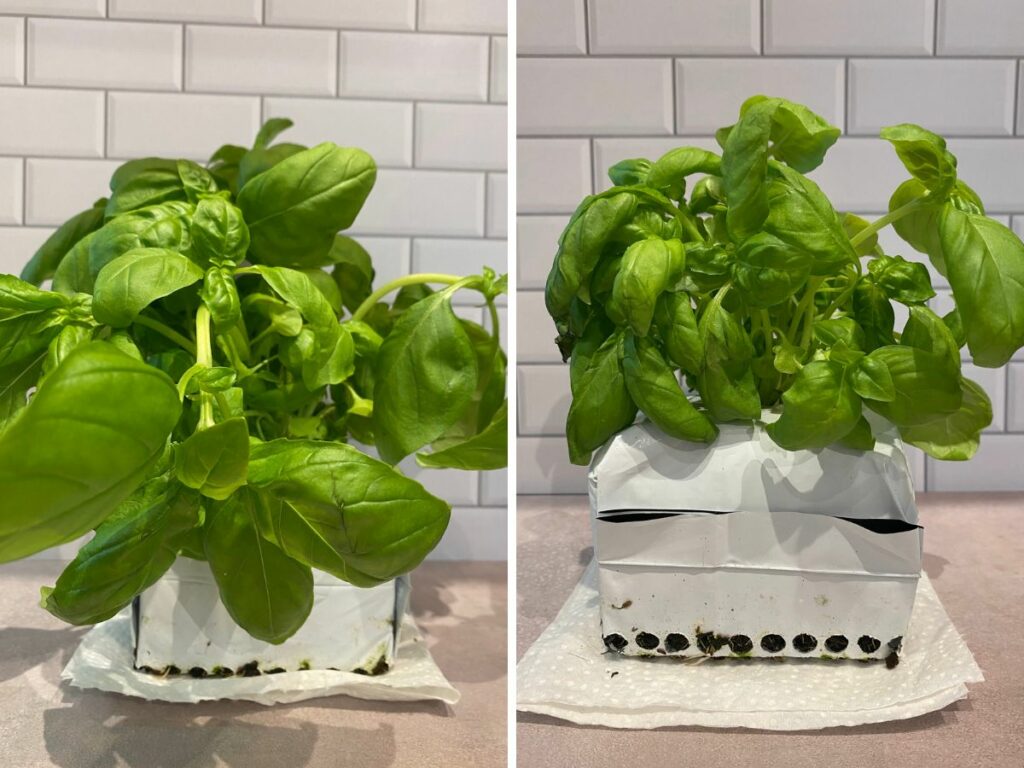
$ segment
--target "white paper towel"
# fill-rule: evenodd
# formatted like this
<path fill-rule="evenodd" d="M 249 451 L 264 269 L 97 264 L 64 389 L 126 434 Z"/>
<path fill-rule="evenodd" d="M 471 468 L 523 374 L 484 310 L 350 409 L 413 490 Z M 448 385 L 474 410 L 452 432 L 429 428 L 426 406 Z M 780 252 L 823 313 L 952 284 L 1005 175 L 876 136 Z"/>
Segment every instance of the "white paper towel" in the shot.
<path fill-rule="evenodd" d="M 98 625 L 87 633 L 60 676 L 76 687 L 97 689 L 154 700 L 188 703 L 220 699 L 246 700 L 264 704 L 286 703 L 339 694 L 365 699 L 388 701 L 435 700 L 456 704 L 461 695 L 447 680 L 434 661 L 411 617 L 406 613 L 401 626 L 396 661 L 392 669 L 383 675 L 369 676 L 330 670 L 308 670 L 250 677 L 213 678 L 195 679 L 185 675 L 162 677 L 135 670 L 132 663 L 131 619 L 130 608 Z"/>
<path fill-rule="evenodd" d="M 600 635 L 596 569 L 593 561 L 557 617 L 527 652 L 518 667 L 518 709 L 590 725 L 637 729 L 671 726 L 743 727 L 785 731 L 856 725 L 909 718 L 937 710 L 967 695 L 966 683 L 983 682 L 982 672 L 945 612 L 926 575 L 922 574 L 909 628 L 898 667 L 889 671 L 883 663 L 829 662 L 814 660 L 709 660 L 641 659 L 606 653 Z"/>

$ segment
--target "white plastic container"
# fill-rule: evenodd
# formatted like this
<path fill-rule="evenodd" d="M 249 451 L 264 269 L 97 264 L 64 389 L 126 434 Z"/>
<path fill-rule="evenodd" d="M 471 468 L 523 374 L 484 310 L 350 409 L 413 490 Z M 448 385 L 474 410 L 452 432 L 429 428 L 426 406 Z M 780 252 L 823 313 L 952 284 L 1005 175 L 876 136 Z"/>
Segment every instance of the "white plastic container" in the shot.
<path fill-rule="evenodd" d="M 233 621 L 221 601 L 209 564 L 181 557 L 161 579 L 138 597 L 133 607 L 135 666 L 159 673 L 178 672 L 195 676 L 246 675 L 306 669 L 333 669 L 374 675 L 384 673 L 394 662 L 397 629 L 408 598 L 408 582 L 405 577 L 371 588 L 357 588 L 322 572 L 314 571 L 314 604 L 310 616 L 296 634 L 278 646 L 254 639 Z"/>
<path fill-rule="evenodd" d="M 781 656 L 895 660 L 908 624 L 921 569 L 922 537 L 908 464 L 896 432 L 875 427 L 876 447 L 868 452 L 831 448 L 819 451 L 785 451 L 772 442 L 762 427 L 723 425 L 719 438 L 710 446 L 671 439 L 652 424 L 642 422 L 616 435 L 595 457 L 588 476 L 601 601 L 602 632 L 607 649 L 628 655 L 776 657 Z"/>

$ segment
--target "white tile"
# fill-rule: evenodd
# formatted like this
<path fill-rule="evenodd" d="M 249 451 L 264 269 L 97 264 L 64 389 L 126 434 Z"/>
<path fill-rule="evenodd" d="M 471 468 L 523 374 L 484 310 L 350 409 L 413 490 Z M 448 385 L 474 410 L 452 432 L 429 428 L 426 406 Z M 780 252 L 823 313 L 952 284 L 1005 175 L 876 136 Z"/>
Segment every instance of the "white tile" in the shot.
<path fill-rule="evenodd" d="M 585 494 L 587 490 L 587 467 L 573 465 L 569 462 L 567 445 L 564 437 L 520 437 L 516 439 L 517 457 L 517 492 L 521 494 Z"/>
<path fill-rule="evenodd" d="M 503 103 L 507 102 L 508 51 L 507 37 L 496 37 L 491 40 L 490 67 L 490 101 Z"/>
<path fill-rule="evenodd" d="M 517 260 L 518 288 L 523 289 L 543 289 L 554 257 L 558 248 L 558 240 L 568 221 L 568 215 L 554 216 L 517 216 Z"/>
<path fill-rule="evenodd" d="M 473 508 L 457 507 L 452 510 L 451 522 L 440 543 L 428 556 L 430 561 L 480 560 L 502 561 L 507 559 L 508 546 L 507 527 L 507 507 L 477 507 Z"/>
<path fill-rule="evenodd" d="M 591 193 L 592 186 L 589 142 L 584 139 L 520 139 L 517 143 L 518 174 L 517 179 L 517 211 L 524 213 L 549 213 L 572 212 L 584 196 Z"/>
<path fill-rule="evenodd" d="M 503 173 L 490 173 L 487 178 L 486 236 L 490 237 L 505 238 L 507 234 L 508 202 L 508 175 Z"/>
<path fill-rule="evenodd" d="M 0 226 L 0 273 L 19 275 L 23 267 L 37 250 L 53 232 L 54 228 L 19 227 L 15 226 Z"/>
<path fill-rule="evenodd" d="M 187 26 L 185 90 L 239 93 L 274 93 L 316 95 L 335 95 L 336 86 L 337 37 L 332 31 L 205 26 Z"/>
<path fill-rule="evenodd" d="M 0 225 L 13 224 L 18 224 L 22 223 L 24 161 L 20 158 L 0 158 Z"/>
<path fill-rule="evenodd" d="M 713 134 L 718 128 L 736 123 L 742 103 L 749 97 L 756 94 L 786 98 L 807 106 L 831 124 L 841 127 L 843 123 L 844 91 L 844 61 L 828 59 L 761 59 L 689 59 L 677 61 L 678 116 L 677 132 L 691 134 Z"/>
<path fill-rule="evenodd" d="M 146 23 L 59 19 L 29 19 L 28 34 L 28 84 L 33 85 L 46 85 L 135 89 L 181 90 L 182 30 L 179 25 Z"/>
<path fill-rule="evenodd" d="M 760 47 L 761 24 L 760 17 L 760 0 L 638 0 L 623 2 L 619 0 L 589 0 L 590 53 L 599 54 L 757 54 Z"/>
<path fill-rule="evenodd" d="M 106 0 L 0 0 L 0 13 L 23 14 L 30 14 L 34 16 L 59 16 L 92 17 L 102 18 L 105 14 L 105 6 Z"/>
<path fill-rule="evenodd" d="M 555 342 L 557 334 L 554 324 L 546 310 L 543 291 L 518 291 L 517 296 L 517 345 L 516 354 L 518 363 L 560 363 L 562 358 Z"/>
<path fill-rule="evenodd" d="M 1024 432 L 1024 364 L 1010 364 L 1006 369 L 1008 378 L 1007 421 L 1007 430 L 1013 432 Z"/>
<path fill-rule="evenodd" d="M 506 29 L 507 11 L 508 6 L 505 0 L 419 0 L 418 29 L 428 31 L 504 33 Z"/>
<path fill-rule="evenodd" d="M 386 237 L 358 236 L 354 238 L 371 254 L 375 276 L 373 284 L 377 289 L 399 277 L 410 274 L 410 260 L 411 242 L 408 238 Z"/>
<path fill-rule="evenodd" d="M 1012 227 L 1014 231 L 1020 238 L 1024 238 L 1024 215 L 1017 216 L 1013 216 L 1012 221 Z"/>
<path fill-rule="evenodd" d="M 573 54 L 586 52 L 586 16 L 584 6 L 585 0 L 517 0 L 517 53 L 522 54 Z"/>
<path fill-rule="evenodd" d="M 667 138 L 598 138 L 594 140 L 594 167 L 595 191 L 599 192 L 611 187 L 612 183 L 608 173 L 609 168 L 622 160 L 634 158 L 645 158 L 654 161 L 670 150 L 681 146 L 693 146 L 720 154 L 721 149 L 713 138 L 684 136 Z M 695 175 L 688 180 L 690 186 L 703 176 Z"/>
<path fill-rule="evenodd" d="M 888 210 L 889 198 L 898 185 L 910 177 L 890 144 L 879 139 L 842 137 L 828 151 L 821 166 L 810 173 L 809 177 L 819 185 L 837 210 Z M 966 167 L 961 163 L 961 170 L 966 173 Z"/>
<path fill-rule="evenodd" d="M 420 34 L 416 35 L 342 31 L 341 36 L 339 91 L 342 96 L 369 96 L 464 101 L 485 101 L 487 97 L 489 45 L 489 38 L 463 35 Z"/>
<path fill-rule="evenodd" d="M 583 134 L 600 135 L 671 134 L 673 129 L 672 82 L 671 60 L 666 59 L 607 59 L 519 58 L 517 65 L 517 129 L 520 135 Z"/>
<path fill-rule="evenodd" d="M 109 126 L 108 153 L 111 157 L 130 158 L 149 155 L 160 155 L 206 160 L 221 144 L 232 143 L 249 147 L 259 127 L 260 117 L 259 99 L 255 97 L 187 94 L 126 93 L 114 92 L 108 95 Z"/>
<path fill-rule="evenodd" d="M 927 471 L 929 491 L 1020 491 L 1024 489 L 1024 434 L 984 434 L 977 453 L 970 461 L 940 461 L 929 457 Z"/>
<path fill-rule="evenodd" d="M 415 26 L 415 10 L 416 0 L 375 0 L 371 3 L 364 0 L 266 0 L 266 24 L 354 28 L 412 30 Z"/>
<path fill-rule="evenodd" d="M 507 108 L 502 105 L 451 104 L 421 103 L 416 106 L 415 165 L 424 168 L 501 170 L 507 168 Z"/>
<path fill-rule="evenodd" d="M 25 22 L 22 18 L 10 17 L 0 18 L 0 85 L 16 85 L 24 82 L 25 38 L 24 40 Z"/>
<path fill-rule="evenodd" d="M 465 275 L 480 274 L 485 266 L 490 267 L 500 274 L 507 270 L 507 247 L 505 241 L 493 240 L 426 238 L 418 238 L 413 241 L 412 260 L 412 271 Z M 479 295 L 467 293 L 464 298 L 473 303 L 478 303 Z M 456 297 L 461 297 L 462 291 Z"/>
<path fill-rule="evenodd" d="M 926 456 L 923 451 L 913 446 L 908 445 L 904 445 L 904 450 L 907 458 L 915 492 L 922 492 L 926 490 Z"/>
<path fill-rule="evenodd" d="M 413 125 L 413 108 L 412 103 L 283 97 L 266 97 L 264 101 L 264 117 L 289 117 L 296 123 L 279 139 L 313 146 L 324 141 L 332 141 L 340 146 L 353 146 L 362 148 L 371 154 L 380 167 L 409 167 L 412 163 Z"/>
<path fill-rule="evenodd" d="M 38 154 L 60 156 L 100 157 L 103 153 L 103 92 L 94 91 L 51 89 L 32 89 L 17 87 L 0 87 L 0 112 L 4 117 L 0 122 L 0 154 Z"/>
<path fill-rule="evenodd" d="M 386 169 L 379 171 L 374 189 L 356 220 L 353 231 L 357 233 L 391 235 L 484 236 L 484 174 L 479 173 Z"/>
<path fill-rule="evenodd" d="M 947 148 L 958 157 L 958 175 L 976 191 L 984 203 L 987 213 L 1012 213 L 1024 210 L 1024 186 L 1019 182 L 1024 176 L 1024 139 L 964 139 L 949 139 Z"/>
<path fill-rule="evenodd" d="M 1021 29 L 1024 25 L 1024 5 L 1017 0 L 938 0 L 937 53 L 941 55 L 1013 55 L 1024 54 L 1024 38 L 1021 34 Z"/>
<path fill-rule="evenodd" d="M 521 365 L 518 369 L 518 429 L 520 435 L 565 435 L 566 419 L 571 402 L 569 367 L 566 363 L 555 365 Z"/>
<path fill-rule="evenodd" d="M 59 225 L 72 216 L 90 207 L 96 199 L 110 195 L 109 180 L 115 169 L 120 165 L 119 161 L 98 160 L 36 159 L 31 158 L 26 161 L 26 185 L 25 223 L 32 225 Z"/>
<path fill-rule="evenodd" d="M 832 0 L 826 4 L 819 0 L 765 0 L 764 43 L 766 54 L 870 55 L 929 55 L 932 51 L 934 23 L 934 0 Z"/>
<path fill-rule="evenodd" d="M 480 497 L 480 504 L 487 506 L 507 506 L 508 500 L 508 473 L 506 469 L 480 473 L 481 480 Z"/>
<path fill-rule="evenodd" d="M 399 468 L 405 474 L 421 483 L 429 492 L 453 505 L 475 506 L 478 502 L 479 480 L 477 472 L 430 469 L 419 467 L 413 455 L 400 462 Z"/>
<path fill-rule="evenodd" d="M 1021 97 L 1020 93 L 1024 91 L 1024 82 L 1021 82 L 1020 73 L 1024 73 L 1024 61 L 1021 61 L 1018 77 L 1018 81 L 1020 84 L 1020 90 L 1017 95 L 1018 104 L 1017 121 L 1017 134 L 1021 134 L 1024 133 L 1024 98 Z"/>
<path fill-rule="evenodd" d="M 162 0 L 109 0 L 109 18 L 149 19 L 167 21 L 194 21 L 218 23 L 242 23 L 259 24 L 262 17 L 262 0 L 220 0 L 213 2 L 206 0 L 176 0 L 172 3 Z"/>
<path fill-rule="evenodd" d="M 942 135 L 1009 135 L 1013 133 L 1016 79 L 1016 62 L 1010 60 L 894 59 L 864 59 L 849 61 L 849 104 L 848 133 L 877 135 L 884 126 L 907 122 L 919 124 Z"/>

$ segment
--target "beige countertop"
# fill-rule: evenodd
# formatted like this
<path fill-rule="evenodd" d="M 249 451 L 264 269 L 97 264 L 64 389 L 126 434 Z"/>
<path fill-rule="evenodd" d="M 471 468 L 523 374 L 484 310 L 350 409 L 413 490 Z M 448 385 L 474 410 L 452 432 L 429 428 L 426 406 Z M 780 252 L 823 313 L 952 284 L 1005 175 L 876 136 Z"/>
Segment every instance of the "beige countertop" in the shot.
<path fill-rule="evenodd" d="M 58 677 L 85 630 L 67 626 L 38 607 L 39 585 L 52 584 L 60 568 L 55 562 L 25 561 L 0 566 L 0 765 L 4 768 L 221 768 L 301 768 L 353 766 L 429 768 L 492 767 L 506 766 L 507 705 L 506 682 L 506 569 L 504 563 L 427 563 L 415 572 L 411 606 L 439 666 L 463 696 L 453 708 L 438 702 L 406 703 L 367 702 L 341 696 L 271 707 L 245 702 L 212 702 L 194 705 L 148 702 L 124 696 L 71 688 Z"/>
<path fill-rule="evenodd" d="M 560 766 L 658 768 L 665 766 L 796 768 L 1014 768 L 1024 765 L 1024 494 L 920 494 L 918 498 L 924 530 L 924 565 L 946 609 L 985 672 L 986 682 L 971 686 L 970 697 L 943 710 L 910 720 L 868 726 L 785 733 L 740 729 L 668 728 L 651 731 L 630 731 L 580 726 L 538 715 L 518 713 L 518 763 L 521 768 Z M 585 497 L 520 497 L 518 504 L 518 596 L 517 653 L 520 658 L 562 606 L 592 555 L 586 498 Z"/>

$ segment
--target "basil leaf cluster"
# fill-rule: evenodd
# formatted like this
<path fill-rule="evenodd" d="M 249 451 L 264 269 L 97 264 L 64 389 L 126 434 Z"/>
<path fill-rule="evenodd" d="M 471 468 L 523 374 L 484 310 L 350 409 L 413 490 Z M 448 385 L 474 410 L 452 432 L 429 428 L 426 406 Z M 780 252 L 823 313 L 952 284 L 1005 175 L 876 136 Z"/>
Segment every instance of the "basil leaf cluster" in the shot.
<path fill-rule="evenodd" d="M 837 210 L 807 174 L 819 166 L 841 132 L 804 106 L 779 98 L 755 95 L 742 105 L 737 122 L 717 132 L 721 155 L 691 146 L 674 149 L 655 161 L 642 158 L 620 161 L 608 171 L 614 187 L 582 200 L 562 233 L 546 285 L 546 308 L 556 324 L 558 349 L 571 365 L 572 400 L 566 429 L 570 459 L 579 465 L 641 412 L 672 438 L 710 443 L 722 422 L 759 422 L 765 408 L 778 413 L 765 429 L 786 450 L 815 450 L 836 444 L 867 451 L 874 445 L 869 411 L 895 424 L 905 441 L 942 460 L 966 460 L 976 452 L 982 430 L 992 421 L 992 406 L 981 387 L 961 375 L 962 356 L 983 367 L 1002 367 L 1024 344 L 1024 244 L 1009 228 L 986 216 L 981 199 L 963 180 L 942 136 L 906 123 L 881 130 L 911 176 L 892 193 L 889 212 L 873 223 Z M 911 248 L 924 253 L 951 285 L 956 309 L 940 318 L 926 304 L 935 294 L 925 265 L 883 252 L 876 233 L 889 224 Z M 909 319 L 901 330 L 896 327 L 894 304 L 907 306 Z"/>
<path fill-rule="evenodd" d="M 376 287 L 372 257 L 354 240 L 338 232 L 351 227 L 373 188 L 377 167 L 366 151 L 324 143 L 312 148 L 274 141 L 292 122 L 279 117 L 264 124 L 251 148 L 223 145 L 205 166 L 186 160 L 143 158 L 121 164 L 110 181 L 110 195 L 69 220 L 44 243 L 18 277 L 0 274 L 0 562 L 18 559 L 95 531 L 54 585 L 42 590 L 42 607 L 73 625 L 109 619 L 157 580 L 180 555 L 209 561 L 224 603 L 234 620 L 254 637 L 280 644 L 302 625 L 312 608 L 314 567 L 360 587 L 380 584 L 416 567 L 441 539 L 449 520 L 451 507 L 394 466 L 413 454 L 422 466 L 471 470 L 504 468 L 507 454 L 506 356 L 499 343 L 497 299 L 507 291 L 507 279 L 486 268 L 480 275 L 416 274 Z M 489 328 L 459 316 L 452 307 L 453 295 L 468 290 L 478 295 L 490 318 Z"/>

